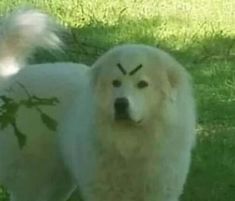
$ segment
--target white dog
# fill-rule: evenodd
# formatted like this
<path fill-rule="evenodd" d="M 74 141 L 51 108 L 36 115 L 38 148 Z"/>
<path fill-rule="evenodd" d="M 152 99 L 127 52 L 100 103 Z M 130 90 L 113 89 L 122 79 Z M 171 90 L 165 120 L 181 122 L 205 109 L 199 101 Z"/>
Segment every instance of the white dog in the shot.
<path fill-rule="evenodd" d="M 26 66 L 25 62 L 28 56 L 30 56 L 36 47 L 51 48 L 57 48 L 60 44 L 60 40 L 55 32 L 55 27 L 48 17 L 43 13 L 33 10 L 20 10 L 6 18 L 1 28 L 0 43 L 0 91 L 1 103 L 0 124 L 1 128 L 0 135 L 0 184 L 4 185 L 8 190 L 11 196 L 11 201 L 65 201 L 76 187 L 76 184 L 66 167 L 61 156 L 61 150 L 58 144 L 58 135 L 56 135 L 56 124 L 69 103 L 73 101 L 74 97 L 81 95 L 80 89 L 86 88 L 88 68 L 84 65 L 69 63 L 54 63 Z"/>
<path fill-rule="evenodd" d="M 1 37 L 0 55 L 1 71 L 1 117 L 5 114 L 7 109 L 16 116 L 8 115 L 6 119 L 0 121 L 2 129 L 0 133 L 0 182 L 8 188 L 12 196 L 13 201 L 64 201 L 76 187 L 77 181 L 85 201 L 177 201 L 182 191 L 189 168 L 191 151 L 195 140 L 195 114 L 194 101 L 191 88 L 190 77 L 183 67 L 169 55 L 158 49 L 142 45 L 125 45 L 114 48 L 97 60 L 91 69 L 79 64 L 63 63 L 34 65 L 20 70 L 25 60 L 34 48 L 38 46 L 49 47 L 56 47 L 59 41 L 46 15 L 35 11 L 23 11 L 15 14 L 6 21 L 6 27 Z M 59 139 L 56 135 L 56 122 L 58 122 Z M 76 183 L 73 177 L 77 179 Z"/>
<path fill-rule="evenodd" d="M 93 93 L 88 93 L 74 101 L 60 125 L 61 144 L 64 148 L 64 157 L 78 182 L 85 201 L 177 201 L 182 192 L 190 164 L 191 150 L 195 142 L 195 108 L 190 77 L 186 71 L 179 63 L 166 53 L 156 48 L 143 45 L 123 45 L 110 50 L 95 62 L 92 69 L 92 77 L 90 89 Z"/>

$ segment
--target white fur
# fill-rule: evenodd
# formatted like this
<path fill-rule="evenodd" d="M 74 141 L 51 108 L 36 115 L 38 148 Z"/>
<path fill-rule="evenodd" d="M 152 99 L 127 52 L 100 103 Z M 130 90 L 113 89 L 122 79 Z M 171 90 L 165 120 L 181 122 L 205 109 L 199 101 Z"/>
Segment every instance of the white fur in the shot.
<path fill-rule="evenodd" d="M 11 126 L 1 130 L 0 135 L 0 183 L 7 187 L 12 197 L 12 201 L 23 201 L 27 200 L 44 201 L 62 201 L 66 199 L 77 186 L 67 169 L 61 156 L 61 150 L 57 143 L 58 137 L 56 133 L 47 128 L 40 118 L 40 113 L 34 108 L 21 107 L 17 115 L 17 124 L 19 128 L 27 137 L 26 145 L 20 149 L 17 139 Z M 54 106 L 40 106 L 41 110 L 59 123 L 59 119 L 65 112 L 68 106 L 73 100 L 75 96 L 80 96 L 80 91 L 85 88 L 87 67 L 80 64 L 66 63 L 56 63 L 52 64 L 44 64 L 29 66 L 23 69 L 16 75 L 12 77 L 4 87 L 5 91 L 1 90 L 1 94 L 5 95 L 12 98 L 16 101 L 28 99 L 25 90 L 19 84 L 23 85 L 31 95 L 35 95 L 41 98 L 58 98 L 59 103 Z"/>
<path fill-rule="evenodd" d="M 195 109 L 191 86 L 190 77 L 183 67 L 168 54 L 156 48 L 142 45 L 124 45 L 112 49 L 99 58 L 93 66 L 90 89 L 72 103 L 59 130 L 61 137 L 61 144 L 64 148 L 64 158 L 79 183 L 81 191 L 86 201 L 178 201 L 179 197 L 183 191 L 183 188 L 189 168 L 192 148 L 195 142 Z M 130 106 L 142 119 L 141 124 L 136 121 L 135 116 L 130 115 L 130 120 L 118 122 L 113 117 L 113 100 L 121 94 L 131 100 Z M 141 63 L 144 67 L 134 76 L 123 75 L 117 68 L 117 63 L 121 63 L 129 72 Z M 142 79 L 149 79 L 149 86 L 145 89 L 136 89 L 136 83 Z M 112 79 L 120 79 L 123 87 L 113 88 Z"/>
<path fill-rule="evenodd" d="M 1 81 L 0 94 L 12 98 L 17 102 L 29 99 L 27 92 L 32 96 L 36 96 L 40 98 L 57 98 L 60 102 L 53 106 L 39 106 L 39 109 L 59 123 L 59 119 L 64 113 L 66 109 L 75 96 L 80 96 L 80 90 L 86 88 L 88 68 L 84 65 L 80 64 L 66 63 L 40 64 L 31 66 L 24 64 L 27 58 L 37 46 L 50 47 L 55 47 L 61 42 L 53 30 L 53 24 L 49 25 L 49 19 L 45 14 L 32 10 L 19 11 L 7 18 L 1 31 L 0 46 L 0 76 Z M 4 185 L 8 189 L 12 201 L 65 201 L 76 187 L 76 183 L 65 165 L 61 155 L 61 149 L 58 144 L 58 135 L 47 127 L 41 120 L 39 111 L 35 107 L 29 108 L 21 106 L 17 114 L 17 119 L 16 123 L 21 132 L 25 134 L 27 138 L 26 144 L 21 150 L 11 124 L 6 128 L 0 130 L 0 184 Z"/>
<path fill-rule="evenodd" d="M 47 15 L 41 12 L 34 10 L 18 10 L 5 18 L 1 26 L 0 39 L 0 61 L 1 59 L 0 68 L 0 73 L 2 77 L 7 77 L 12 75 L 18 72 L 20 68 L 24 67 L 25 60 L 31 55 L 34 50 L 38 47 L 49 48 L 58 48 L 61 44 L 59 37 L 55 34 L 56 27 L 48 17 Z"/>

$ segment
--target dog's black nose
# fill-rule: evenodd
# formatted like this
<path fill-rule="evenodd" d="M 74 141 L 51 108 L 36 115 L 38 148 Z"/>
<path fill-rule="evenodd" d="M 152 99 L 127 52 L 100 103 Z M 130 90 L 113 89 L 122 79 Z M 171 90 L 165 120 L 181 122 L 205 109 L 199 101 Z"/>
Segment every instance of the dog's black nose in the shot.
<path fill-rule="evenodd" d="M 129 104 L 128 103 L 128 99 L 123 97 L 124 98 L 117 98 L 115 101 L 115 102 L 114 106 L 116 111 L 126 111 L 128 108 Z"/>
<path fill-rule="evenodd" d="M 116 119 L 125 119 L 129 118 L 128 108 L 129 106 L 129 102 L 127 98 L 123 97 L 121 98 L 117 98 L 115 101 L 114 106 Z"/>

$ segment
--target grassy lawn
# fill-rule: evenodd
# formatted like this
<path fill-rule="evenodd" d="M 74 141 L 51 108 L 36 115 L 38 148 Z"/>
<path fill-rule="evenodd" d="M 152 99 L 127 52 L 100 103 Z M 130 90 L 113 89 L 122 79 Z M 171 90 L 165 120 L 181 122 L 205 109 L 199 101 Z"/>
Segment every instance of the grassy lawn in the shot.
<path fill-rule="evenodd" d="M 131 0 L 40 0 L 10 0 L 0 0 L 0 13 L 2 14 L 26 2 L 49 13 L 71 31 L 64 37 L 68 45 L 65 50 L 66 54 L 60 55 L 60 60 L 82 62 L 90 64 L 105 51 L 116 44 L 132 42 L 150 44 L 161 48 L 171 53 L 187 68 L 194 78 L 195 90 L 198 106 L 198 145 L 194 151 L 191 169 L 181 201 L 235 201 L 235 195 L 235 11 L 235 0 Z M 37 62 L 58 60 L 55 55 L 47 56 L 39 52 L 36 56 Z M 5 201 L 2 195 L 0 190 L 0 201 Z"/>

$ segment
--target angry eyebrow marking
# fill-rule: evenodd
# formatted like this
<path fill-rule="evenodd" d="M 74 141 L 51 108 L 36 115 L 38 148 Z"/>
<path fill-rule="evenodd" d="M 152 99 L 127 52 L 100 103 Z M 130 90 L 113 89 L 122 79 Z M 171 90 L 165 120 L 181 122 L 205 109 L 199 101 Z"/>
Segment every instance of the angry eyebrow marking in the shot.
<path fill-rule="evenodd" d="M 117 65 L 121 72 L 125 75 L 128 73 L 126 71 L 120 63 L 117 64 Z"/>
<path fill-rule="evenodd" d="M 134 74 L 144 66 L 141 64 L 139 65 L 129 73 L 130 76 Z"/>

